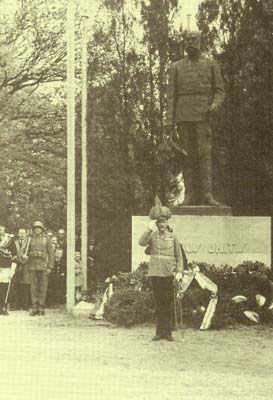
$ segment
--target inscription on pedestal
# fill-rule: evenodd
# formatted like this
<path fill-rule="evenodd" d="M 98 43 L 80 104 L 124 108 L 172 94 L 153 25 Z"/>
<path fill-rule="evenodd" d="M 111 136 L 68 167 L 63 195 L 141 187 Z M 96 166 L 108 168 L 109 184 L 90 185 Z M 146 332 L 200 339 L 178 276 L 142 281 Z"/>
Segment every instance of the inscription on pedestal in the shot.
<path fill-rule="evenodd" d="M 201 243 L 187 243 L 187 242 L 183 244 L 184 250 L 188 253 L 197 253 L 203 250 L 208 251 L 208 253 L 213 254 L 241 254 L 247 251 L 247 243 L 245 242 L 233 243 L 225 242 L 221 243 L 221 242 L 208 243 L 205 249 L 204 250 L 204 245 Z"/>
<path fill-rule="evenodd" d="M 247 260 L 263 262 L 269 267 L 271 263 L 271 219 L 268 217 L 242 217 L 220 216 L 173 215 L 170 220 L 170 224 L 183 246 L 189 262 L 205 262 L 216 266 L 227 265 L 235 266 Z M 133 217 L 132 222 L 132 268 L 135 269 L 143 261 L 147 261 L 150 259 L 144 253 L 144 248 L 138 245 L 138 240 L 140 236 L 147 227 L 149 221 L 149 217 Z"/>

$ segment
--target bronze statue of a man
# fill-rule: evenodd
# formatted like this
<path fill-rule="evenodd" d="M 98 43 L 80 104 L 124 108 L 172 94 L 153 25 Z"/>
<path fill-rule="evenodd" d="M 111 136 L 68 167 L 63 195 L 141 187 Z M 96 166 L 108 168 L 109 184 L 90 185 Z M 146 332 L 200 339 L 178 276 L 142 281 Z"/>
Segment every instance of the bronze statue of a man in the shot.
<path fill-rule="evenodd" d="M 199 32 L 192 31 L 187 34 L 185 49 L 187 53 L 186 57 L 173 63 L 170 69 L 167 99 L 166 122 L 166 126 L 173 130 L 176 124 L 179 139 L 188 156 L 183 164 L 183 175 L 185 187 L 185 197 L 183 205 L 190 205 L 203 204 L 213 206 L 221 205 L 214 199 L 212 187 L 212 133 L 210 124 L 211 118 L 218 109 L 224 99 L 224 87 L 219 65 L 215 62 L 205 57 L 201 52 L 201 36 Z"/>

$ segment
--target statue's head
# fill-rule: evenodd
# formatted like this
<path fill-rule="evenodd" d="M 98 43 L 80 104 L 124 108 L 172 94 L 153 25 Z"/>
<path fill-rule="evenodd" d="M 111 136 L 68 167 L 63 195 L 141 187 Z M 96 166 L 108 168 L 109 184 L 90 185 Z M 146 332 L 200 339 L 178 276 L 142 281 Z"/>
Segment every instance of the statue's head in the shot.
<path fill-rule="evenodd" d="M 198 55 L 200 53 L 201 49 L 201 33 L 198 31 L 188 31 L 185 40 L 185 47 L 187 54 L 188 52 L 189 57 L 194 57 Z"/>

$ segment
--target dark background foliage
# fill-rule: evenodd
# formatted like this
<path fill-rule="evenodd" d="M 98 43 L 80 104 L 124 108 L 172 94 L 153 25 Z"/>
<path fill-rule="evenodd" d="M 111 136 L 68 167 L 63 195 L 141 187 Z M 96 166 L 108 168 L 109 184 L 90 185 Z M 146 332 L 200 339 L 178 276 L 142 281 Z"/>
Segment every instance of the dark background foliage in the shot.
<path fill-rule="evenodd" d="M 89 238 L 95 240 L 96 277 L 101 278 L 117 271 L 129 271 L 131 263 L 131 215 L 148 215 L 156 193 L 165 203 L 174 201 L 178 195 L 177 165 L 173 168 L 159 163 L 156 153 L 158 145 L 165 136 L 163 124 L 169 63 L 182 56 L 184 30 L 174 30 L 174 20 L 177 10 L 177 2 L 168 0 L 138 1 L 135 13 L 128 1 L 102 1 L 89 40 L 88 176 Z M 65 56 L 65 9 L 63 1 L 52 0 L 36 2 L 18 2 L 17 13 L 5 16 L 0 42 L 1 58 L 0 78 L 1 128 L 0 142 L 2 153 L 0 164 L 1 204 L 1 220 L 12 230 L 21 225 L 29 225 L 34 218 L 42 218 L 50 229 L 66 226 L 66 177 Z M 215 190 L 219 199 L 231 205 L 234 215 L 273 215 L 272 100 L 272 73 L 273 59 L 272 44 L 273 20 L 268 1 L 248 0 L 244 1 L 204 0 L 199 7 L 198 24 L 203 36 L 204 52 L 220 61 L 225 82 L 226 98 L 224 106 L 213 126 L 214 140 Z M 80 156 L 77 163 L 77 231 L 80 227 Z M 80 78 L 79 62 L 80 38 L 79 21 L 77 21 L 77 39 L 76 79 L 78 93 Z M 77 157 L 80 155 L 80 95 L 77 99 Z M 6 0 L 1 0 L 0 4 L 3 8 Z"/>

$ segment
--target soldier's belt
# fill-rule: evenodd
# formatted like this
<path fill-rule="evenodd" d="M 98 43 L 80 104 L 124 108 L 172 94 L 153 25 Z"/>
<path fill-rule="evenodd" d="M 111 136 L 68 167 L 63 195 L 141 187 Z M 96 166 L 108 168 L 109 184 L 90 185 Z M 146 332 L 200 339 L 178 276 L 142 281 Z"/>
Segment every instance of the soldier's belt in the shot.
<path fill-rule="evenodd" d="M 47 258 L 47 254 L 43 251 L 35 250 L 31 251 L 30 250 L 29 256 L 31 257 L 35 257 L 45 259 Z"/>
<path fill-rule="evenodd" d="M 169 259 L 173 260 L 174 258 L 174 256 L 168 255 L 157 255 L 154 254 L 150 256 L 153 257 L 164 259 Z"/>

